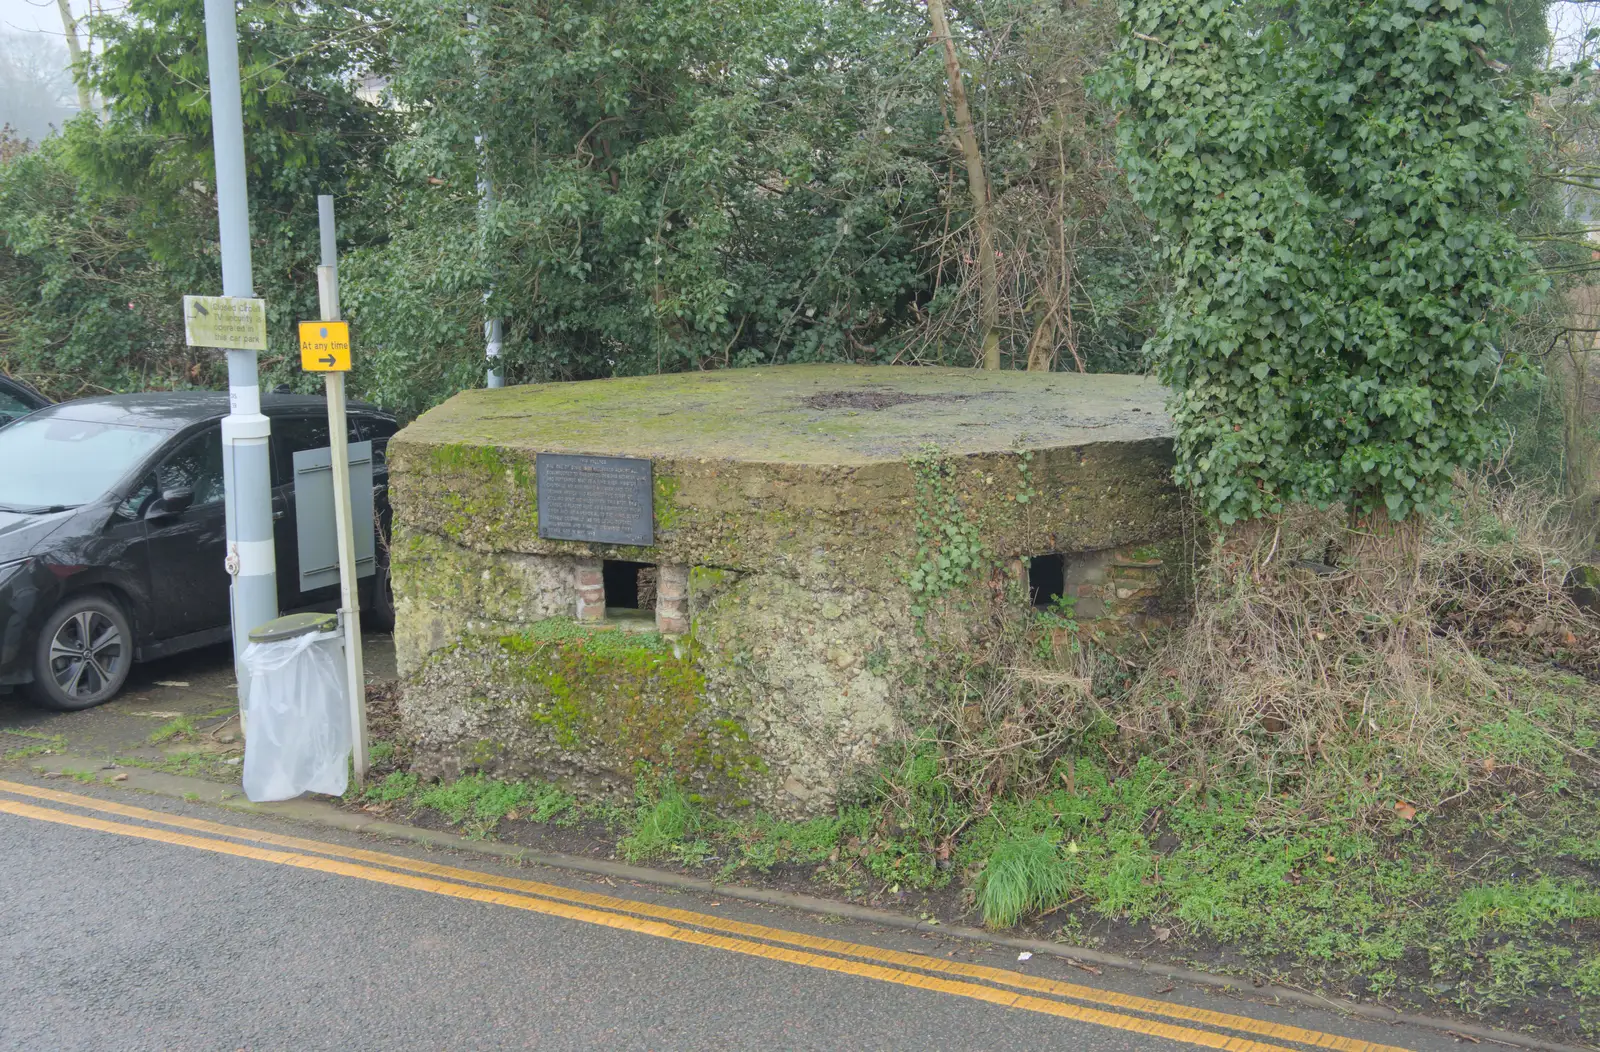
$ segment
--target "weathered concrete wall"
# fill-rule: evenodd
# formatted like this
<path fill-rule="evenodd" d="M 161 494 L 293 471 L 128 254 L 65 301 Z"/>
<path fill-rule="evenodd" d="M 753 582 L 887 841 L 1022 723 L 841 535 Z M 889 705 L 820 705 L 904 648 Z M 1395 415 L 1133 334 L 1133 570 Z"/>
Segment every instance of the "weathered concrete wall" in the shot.
<path fill-rule="evenodd" d="M 1002 571 L 1024 555 L 1111 552 L 1069 559 L 1069 593 L 1087 630 L 1108 636 L 1162 617 L 1168 591 L 1159 547 L 1183 532 L 1185 510 L 1170 481 L 1171 447 L 1161 388 L 1137 378 L 985 374 L 951 370 L 797 367 L 463 393 L 404 430 L 390 445 L 398 658 L 409 685 L 402 703 L 424 768 L 446 773 L 468 768 L 559 778 L 590 792 L 626 791 L 641 765 L 670 772 L 716 802 L 756 801 L 789 814 L 819 811 L 876 759 L 884 742 L 903 736 L 915 704 L 899 673 L 918 660 L 917 598 L 907 586 L 930 521 L 952 506 L 981 539 L 984 563 Z M 645 549 L 539 538 L 534 455 L 540 451 L 649 456 L 654 467 L 656 544 Z M 580 564 L 605 558 L 658 564 L 669 583 L 688 574 L 688 631 L 676 639 L 651 631 L 648 618 L 588 628 L 577 623 Z M 910 461 L 938 445 L 941 493 L 931 501 L 927 469 Z M 669 611 L 660 624 L 684 627 Z"/>
<path fill-rule="evenodd" d="M 575 615 L 577 593 L 575 560 L 509 552 L 488 552 L 465 547 L 443 537 L 407 525 L 397 517 L 391 541 L 391 567 L 396 607 L 395 642 L 399 671 L 405 676 L 419 669 L 425 656 L 470 634 L 511 632 L 546 618 Z"/>
<path fill-rule="evenodd" d="M 542 539 L 538 536 L 533 454 L 519 451 L 391 445 L 391 495 L 400 522 L 476 550 L 724 566 L 744 571 L 781 567 L 783 572 L 816 577 L 891 578 L 899 572 L 891 557 L 913 541 L 915 485 L 913 467 L 903 461 L 849 467 L 690 460 L 655 460 L 657 543 L 652 549 Z M 1009 499 L 1023 483 L 1020 452 L 971 454 L 961 459 L 960 494 L 985 516 L 986 534 L 996 551 L 1009 554 L 1105 549 L 1132 540 L 1155 539 L 1172 530 L 1182 514 L 1180 497 L 1170 484 L 1171 442 L 1156 438 L 1038 450 L 1029 465 L 1038 494 L 1025 505 Z"/>

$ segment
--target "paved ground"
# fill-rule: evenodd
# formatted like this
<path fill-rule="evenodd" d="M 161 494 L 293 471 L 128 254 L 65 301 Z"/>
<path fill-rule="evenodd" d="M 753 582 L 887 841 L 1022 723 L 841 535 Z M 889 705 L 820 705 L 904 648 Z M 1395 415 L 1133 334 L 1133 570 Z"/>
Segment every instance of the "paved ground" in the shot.
<path fill-rule="evenodd" d="M 14 769 L 0 772 L 0 1004 L 0 1049 L 719 1049 L 1078 1049 L 1095 1052 L 1220 1046 L 1245 1052 L 1334 1046 L 1325 1030 L 1347 1036 L 1347 1052 L 1456 1047 L 1440 1034 L 1345 1022 L 1333 1014 L 1255 1006 L 1212 992 L 1173 989 L 1154 977 L 1084 975 L 1059 962 L 906 933 L 835 923 L 785 910 L 582 880 L 570 874 L 505 866 L 474 856 L 454 856 L 104 787 L 34 781 Z"/>
<path fill-rule="evenodd" d="M 0 696 L 0 758 L 40 745 L 40 737 L 62 736 L 73 754 L 105 758 L 130 756 L 156 762 L 169 753 L 205 750 L 228 753 L 229 738 L 237 733 L 237 692 L 230 644 L 225 643 L 150 663 L 136 665 L 123 692 L 107 704 L 79 713 L 55 713 L 32 706 L 20 692 Z M 393 642 L 388 635 L 364 635 L 364 665 L 369 683 L 394 677 Z M 158 745 L 149 741 L 152 734 L 179 716 L 188 717 L 201 733 L 197 737 L 175 740 Z"/>

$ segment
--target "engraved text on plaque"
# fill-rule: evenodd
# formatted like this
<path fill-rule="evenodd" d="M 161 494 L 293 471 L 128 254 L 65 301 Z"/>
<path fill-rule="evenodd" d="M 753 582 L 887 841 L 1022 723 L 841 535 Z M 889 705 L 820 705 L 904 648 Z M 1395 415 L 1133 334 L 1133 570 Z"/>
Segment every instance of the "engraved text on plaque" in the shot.
<path fill-rule="evenodd" d="M 539 534 L 542 538 L 644 546 L 654 544 L 653 522 L 652 465 L 648 459 L 541 453 L 536 455 L 536 478 Z"/>

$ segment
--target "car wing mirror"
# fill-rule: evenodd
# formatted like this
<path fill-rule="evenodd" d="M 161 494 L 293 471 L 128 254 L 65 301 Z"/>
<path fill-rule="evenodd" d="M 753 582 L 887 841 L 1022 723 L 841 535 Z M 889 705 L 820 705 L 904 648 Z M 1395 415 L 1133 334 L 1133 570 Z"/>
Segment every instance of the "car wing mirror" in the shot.
<path fill-rule="evenodd" d="M 195 496 L 193 489 L 188 486 L 164 490 L 159 498 L 151 503 L 145 514 L 146 520 L 156 520 L 173 517 L 180 514 L 192 504 Z"/>

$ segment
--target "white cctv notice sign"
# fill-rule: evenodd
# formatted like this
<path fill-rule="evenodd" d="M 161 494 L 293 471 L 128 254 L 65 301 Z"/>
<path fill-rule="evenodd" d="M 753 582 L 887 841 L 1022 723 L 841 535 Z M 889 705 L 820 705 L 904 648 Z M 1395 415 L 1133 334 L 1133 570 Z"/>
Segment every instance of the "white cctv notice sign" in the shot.
<path fill-rule="evenodd" d="M 265 351 L 267 347 L 266 332 L 266 303 L 264 299 L 217 296 L 183 296 L 183 307 L 186 341 L 189 345 L 221 349 Z"/>

